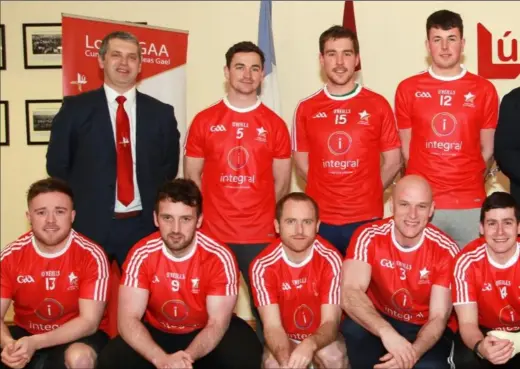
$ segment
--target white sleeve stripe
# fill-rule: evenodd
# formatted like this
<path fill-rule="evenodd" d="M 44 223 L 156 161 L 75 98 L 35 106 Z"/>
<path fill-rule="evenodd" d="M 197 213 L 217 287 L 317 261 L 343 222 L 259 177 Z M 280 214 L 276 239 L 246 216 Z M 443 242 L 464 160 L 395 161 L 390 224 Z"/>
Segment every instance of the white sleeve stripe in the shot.
<path fill-rule="evenodd" d="M 456 284 L 456 292 L 457 298 L 455 302 L 462 303 L 469 302 L 469 291 L 468 284 L 466 280 L 466 272 L 470 265 L 474 262 L 482 259 L 485 255 L 485 245 L 479 247 L 473 251 L 466 254 L 460 257 L 457 261 L 454 268 L 454 273 Z"/>
<path fill-rule="evenodd" d="M 213 240 L 199 232 L 197 232 L 197 236 L 199 244 L 207 251 L 211 253 L 216 255 L 220 260 L 223 265 L 225 272 L 227 280 L 226 289 L 226 295 L 238 295 L 238 290 L 237 286 L 238 284 L 238 280 L 236 272 L 236 268 L 234 267 L 233 258 L 229 251 L 225 248 L 220 245 Z"/>
<path fill-rule="evenodd" d="M 0 261 L 1 261 L 6 257 L 14 252 L 22 250 L 24 247 L 31 244 L 31 239 L 24 244 L 18 244 L 20 243 L 12 244 L 10 245 L 5 248 L 4 249 L 0 255 Z"/>
<path fill-rule="evenodd" d="M 431 228 L 427 227 L 425 229 L 425 236 L 431 240 L 435 242 L 441 247 L 445 249 L 449 252 L 452 257 L 455 257 L 460 251 L 456 243 L 452 241 L 439 232 Z"/>
<path fill-rule="evenodd" d="M 314 244 L 319 254 L 323 256 L 325 259 L 331 266 L 334 276 L 331 282 L 331 287 L 330 285 L 328 304 L 335 304 L 339 305 L 340 301 L 340 290 L 341 268 L 341 260 L 339 256 L 335 253 L 327 248 L 317 240 Z"/>
<path fill-rule="evenodd" d="M 90 252 L 91 256 L 93 257 L 97 264 L 98 277 L 95 284 L 94 293 L 94 300 L 101 301 L 106 301 L 107 297 L 108 282 L 109 278 L 109 273 L 108 262 L 100 247 L 92 243 L 75 233 L 74 236 L 79 246 L 86 250 Z"/>
<path fill-rule="evenodd" d="M 251 282 L 257 292 L 259 305 L 262 306 L 271 304 L 269 294 L 265 285 L 265 280 L 263 277 L 266 271 L 267 267 L 275 263 L 282 257 L 282 253 L 281 244 L 272 251 L 272 252 L 261 258 L 256 260 L 253 265 L 252 272 L 252 280 Z"/>
<path fill-rule="evenodd" d="M 385 235 L 390 232 L 393 225 L 393 221 L 392 220 L 380 226 L 376 226 L 374 225 L 363 230 L 356 241 L 354 253 L 354 259 L 362 261 L 368 263 L 368 247 L 372 238 L 377 235 Z"/>
<path fill-rule="evenodd" d="M 144 245 L 140 247 L 134 252 L 129 261 L 124 282 L 125 286 L 137 288 L 138 286 L 138 277 L 141 265 L 144 260 L 148 257 L 150 253 L 158 251 L 163 247 L 163 242 L 160 237 L 149 241 Z"/>

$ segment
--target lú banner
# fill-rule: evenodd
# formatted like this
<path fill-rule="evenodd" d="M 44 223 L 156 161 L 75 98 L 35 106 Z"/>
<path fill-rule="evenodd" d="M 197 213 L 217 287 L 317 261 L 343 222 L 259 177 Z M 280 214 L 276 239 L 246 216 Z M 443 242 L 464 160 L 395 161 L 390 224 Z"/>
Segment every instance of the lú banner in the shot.
<path fill-rule="evenodd" d="M 519 40 L 514 35 L 511 30 L 506 30 L 502 35 L 493 35 L 482 23 L 478 23 L 477 27 L 478 49 L 478 74 L 483 77 L 489 79 L 516 79 L 520 74 L 520 65 Z"/>

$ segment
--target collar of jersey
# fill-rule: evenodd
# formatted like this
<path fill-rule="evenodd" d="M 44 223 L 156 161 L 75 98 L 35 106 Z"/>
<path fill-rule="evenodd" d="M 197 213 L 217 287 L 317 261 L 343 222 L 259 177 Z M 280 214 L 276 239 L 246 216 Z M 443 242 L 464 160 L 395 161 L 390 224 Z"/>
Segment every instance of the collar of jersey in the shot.
<path fill-rule="evenodd" d="M 466 67 L 462 64 L 459 66 L 463 69 L 462 70 L 458 75 L 454 76 L 441 76 L 434 73 L 432 68 L 431 65 L 428 69 L 428 73 L 431 75 L 430 76 L 438 80 L 445 81 L 452 81 L 460 79 L 466 75 L 467 71 Z"/>
<path fill-rule="evenodd" d="M 356 86 L 353 91 L 352 91 L 345 95 L 340 96 L 332 95 L 328 90 L 326 84 L 323 88 L 323 90 L 327 97 L 333 100 L 340 101 L 344 101 L 352 98 L 358 95 L 362 89 L 362 88 L 361 84 L 357 83 L 356 82 Z"/>
<path fill-rule="evenodd" d="M 35 251 L 38 255 L 44 258 L 50 259 L 59 257 L 63 255 L 69 248 L 71 244 L 73 236 L 73 230 L 71 230 L 68 237 L 65 247 L 60 251 L 57 253 L 48 253 L 41 251 L 37 245 L 36 239 L 33 233 L 32 240 L 32 244 Z"/>
<path fill-rule="evenodd" d="M 191 258 L 194 254 L 198 246 L 198 235 L 196 232 L 194 239 L 194 245 L 191 251 L 186 255 L 180 258 L 178 258 L 172 255 L 163 241 L 163 247 L 162 247 L 164 255 L 170 260 L 174 262 L 182 262 L 187 260 Z"/>
<path fill-rule="evenodd" d="M 261 100 L 257 95 L 257 99 L 256 103 L 251 106 L 244 108 L 239 108 L 232 105 L 229 101 L 226 95 L 223 99 L 224 104 L 230 109 L 236 112 L 241 113 L 245 113 L 250 112 L 256 109 L 261 104 Z"/>
<path fill-rule="evenodd" d="M 421 237 L 418 243 L 412 247 L 408 247 L 406 248 L 400 245 L 397 241 L 395 237 L 395 221 L 392 220 L 391 235 L 394 246 L 400 251 L 406 253 L 416 251 L 423 243 L 425 236 L 425 232 L 423 229 L 421 236 Z"/>
<path fill-rule="evenodd" d="M 493 260 L 493 259 L 490 254 L 489 255 L 488 248 L 489 247 L 486 243 L 486 252 L 487 258 L 490 264 L 499 269 L 506 269 L 514 265 L 519 260 L 520 252 L 520 243 L 517 243 L 517 249 L 514 255 L 504 264 L 500 264 Z"/>
<path fill-rule="evenodd" d="M 285 263 L 294 268 L 299 268 L 303 267 L 308 264 L 311 260 L 313 255 L 314 247 L 314 242 L 311 246 L 311 250 L 309 254 L 303 261 L 299 263 L 295 263 L 289 260 L 289 259 L 282 244 L 280 244 L 282 252 L 282 257 L 285 262 Z"/>

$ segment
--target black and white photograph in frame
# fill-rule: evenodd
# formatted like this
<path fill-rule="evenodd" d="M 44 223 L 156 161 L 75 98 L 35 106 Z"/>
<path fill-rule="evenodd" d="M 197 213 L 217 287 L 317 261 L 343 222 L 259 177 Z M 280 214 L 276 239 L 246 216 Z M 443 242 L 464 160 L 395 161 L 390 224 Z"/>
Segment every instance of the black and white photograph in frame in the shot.
<path fill-rule="evenodd" d="M 9 146 L 10 139 L 9 130 L 9 105 L 8 101 L 0 101 L 0 146 Z"/>
<path fill-rule="evenodd" d="M 27 145 L 45 145 L 49 143 L 52 124 L 53 119 L 60 109 L 62 104 L 62 100 L 26 100 L 25 104 L 26 112 L 26 119 L 27 141 Z"/>
<path fill-rule="evenodd" d="M 0 25 L 0 70 L 5 70 L 6 68 L 6 51 L 5 32 L 5 25 L 1 24 Z"/>
<path fill-rule="evenodd" d="M 24 65 L 25 69 L 37 69 L 62 68 L 62 34 L 61 23 L 29 23 L 23 25 L 23 33 Z"/>

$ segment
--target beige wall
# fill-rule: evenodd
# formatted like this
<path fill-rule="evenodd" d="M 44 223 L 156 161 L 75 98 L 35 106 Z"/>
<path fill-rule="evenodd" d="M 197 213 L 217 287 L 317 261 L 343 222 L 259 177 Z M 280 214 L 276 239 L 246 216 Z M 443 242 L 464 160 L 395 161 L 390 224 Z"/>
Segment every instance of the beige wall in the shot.
<path fill-rule="evenodd" d="M 23 70 L 22 23 L 60 22 L 62 13 L 131 21 L 147 21 L 149 25 L 169 27 L 189 31 L 187 78 L 187 118 L 189 123 L 196 113 L 221 97 L 223 93 L 223 77 L 224 53 L 233 43 L 248 39 L 256 42 L 259 2 L 251 1 L 208 2 L 186 1 L 155 2 L 67 1 L 24 2 L 20 1 L 1 1 L 0 21 L 6 28 L 7 70 L 1 72 L 0 98 L 10 102 L 11 146 L 0 148 L 1 184 L 0 242 L 3 246 L 28 229 L 23 213 L 26 207 L 24 199 L 25 192 L 30 183 L 45 176 L 45 146 L 27 147 L 26 142 L 24 100 L 29 99 L 61 99 L 61 70 Z M 459 12 L 463 15 L 466 30 L 466 64 L 470 70 L 476 72 L 476 24 L 481 21 L 497 36 L 508 30 L 513 31 L 512 36 L 520 40 L 520 2 L 493 1 L 487 2 L 461 2 L 443 1 L 431 2 L 357 1 L 356 12 L 361 49 L 364 83 L 372 89 L 382 94 L 393 104 L 393 95 L 399 80 L 426 68 L 426 55 L 424 47 L 425 19 L 433 11 L 446 8 Z M 343 12 L 343 1 L 279 2 L 273 3 L 273 26 L 282 102 L 283 118 L 290 124 L 294 108 L 300 99 L 310 94 L 321 86 L 318 59 L 318 38 L 321 32 L 333 24 L 341 24 Z M 520 84 L 520 80 L 493 80 L 501 96 Z M 506 179 L 501 178 L 504 188 L 508 187 Z"/>

